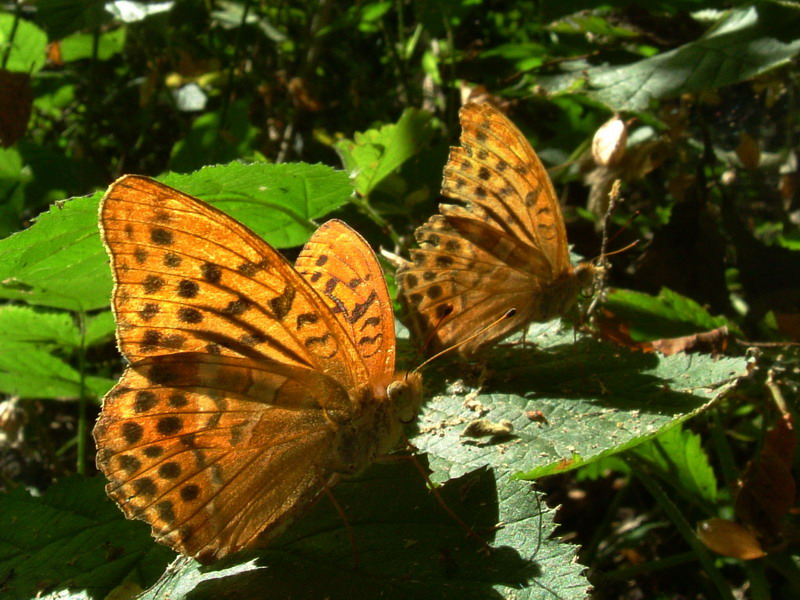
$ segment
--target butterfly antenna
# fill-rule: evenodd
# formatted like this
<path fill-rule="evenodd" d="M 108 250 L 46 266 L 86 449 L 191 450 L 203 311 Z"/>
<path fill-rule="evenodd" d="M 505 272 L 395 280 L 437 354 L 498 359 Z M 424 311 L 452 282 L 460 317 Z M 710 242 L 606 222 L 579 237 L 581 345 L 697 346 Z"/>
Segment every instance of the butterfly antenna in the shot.
<path fill-rule="evenodd" d="M 497 325 L 506 319 L 511 318 L 515 315 L 517 311 L 515 307 L 507 311 L 500 317 L 491 323 L 482 328 L 478 331 L 465 339 L 439 352 L 425 361 L 414 369 L 413 372 L 416 373 L 428 364 L 444 355 L 465 345 L 476 338 L 480 336 L 488 330 Z"/>
<path fill-rule="evenodd" d="M 430 343 L 437 332 L 441 327 L 445 319 L 453 312 L 453 308 L 451 305 L 447 305 L 432 331 L 425 340 L 423 344 L 417 347 L 416 352 L 410 364 L 414 364 L 419 361 L 422 354 L 423 349 L 429 347 Z M 406 372 L 405 376 L 405 380 L 408 379 L 410 372 Z M 421 365 L 412 371 L 417 372 L 421 367 Z"/>
<path fill-rule="evenodd" d="M 611 223 L 611 217 L 613 213 L 622 201 L 620 194 L 620 180 L 616 179 L 612 185 L 612 189 L 609 193 L 609 205 L 604 217 L 602 232 L 601 248 L 599 256 L 593 259 L 589 262 L 599 260 L 604 262 L 607 257 L 622 253 L 636 246 L 639 242 L 639 239 L 621 249 L 609 252 L 607 248 L 622 232 L 626 230 L 641 213 L 638 209 L 634 212 L 624 225 L 617 229 L 613 236 L 609 237 L 608 233 Z"/>

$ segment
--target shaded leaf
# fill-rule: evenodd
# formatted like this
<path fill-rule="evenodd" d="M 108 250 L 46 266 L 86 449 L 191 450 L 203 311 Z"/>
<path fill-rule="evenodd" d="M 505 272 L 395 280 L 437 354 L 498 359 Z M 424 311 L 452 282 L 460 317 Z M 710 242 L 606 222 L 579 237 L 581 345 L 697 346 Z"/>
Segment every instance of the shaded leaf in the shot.
<path fill-rule="evenodd" d="M 125 521 L 114 503 L 105 496 L 102 477 L 90 479 L 74 476 L 53 485 L 40 497 L 32 497 L 23 487 L 0 495 L 0 579 L 3 583 L 3 597 L 10 599 L 29 599 L 41 594 L 70 591 L 97 599 L 103 598 L 126 577 L 131 577 L 147 585 L 152 584 L 165 567 L 172 554 L 169 550 L 153 543 L 146 528 L 137 523 Z"/>
<path fill-rule="evenodd" d="M 333 492 L 348 517 L 360 558 L 358 568 L 353 567 L 354 554 L 343 522 L 326 498 L 267 549 L 237 554 L 204 569 L 192 561 L 182 561 L 142 598 L 242 598 L 344 598 L 363 597 L 399 598 L 420 597 L 451 598 L 503 598 L 512 593 L 518 598 L 584 598 L 588 582 L 580 576 L 581 566 L 572 562 L 574 547 L 546 539 L 554 526 L 551 511 L 537 501 L 531 486 L 522 482 L 497 480 L 490 470 L 480 469 L 438 488 L 448 507 L 487 538 L 495 549 L 488 555 L 477 541 L 465 537 L 465 530 L 440 508 L 417 471 L 407 460 L 372 466 L 362 477 L 341 483 Z M 494 533 L 487 531 L 500 520 L 505 525 Z"/>
<path fill-rule="evenodd" d="M 26 132 L 31 112 L 33 98 L 29 75 L 25 73 L 17 73 L 0 69 L 0 88 L 3 92 L 0 96 L 0 146 L 7 148 L 16 143 Z"/>
<path fill-rule="evenodd" d="M 111 15 L 103 9 L 108 0 L 37 0 L 36 20 L 49 34 L 50 39 L 62 39 L 75 32 L 83 30 L 93 30 L 106 23 L 112 19 Z"/>
<path fill-rule="evenodd" d="M 792 415 L 788 413 L 781 416 L 767 434 L 761 452 L 750 464 L 742 477 L 743 483 L 736 499 L 736 514 L 745 523 L 766 537 L 780 533 L 782 518 L 795 506 L 797 486 L 792 471 L 792 466 L 797 442 Z"/>
<path fill-rule="evenodd" d="M 249 122 L 249 102 L 242 100 L 231 103 L 227 111 L 207 112 L 198 117 L 193 121 L 191 129 L 185 138 L 174 144 L 170 160 L 170 169 L 179 172 L 188 172 L 210 165 L 228 162 L 234 160 L 253 157 L 254 142 L 259 130 Z"/>
<path fill-rule="evenodd" d="M 670 98 L 682 94 L 721 87 L 751 78 L 788 61 L 800 51 L 800 41 L 795 37 L 800 21 L 800 10 L 794 5 L 769 2 L 764 2 L 754 6 L 748 6 L 728 11 L 722 19 L 697 41 L 629 65 L 607 65 L 582 69 L 566 75 L 539 78 L 536 83 L 553 92 L 571 91 L 583 86 L 583 92 L 616 111 L 636 111 L 646 109 L 652 100 Z"/>
<path fill-rule="evenodd" d="M 355 140 L 344 140 L 337 143 L 336 148 L 340 155 L 347 171 L 353 173 L 356 192 L 367 197 L 381 182 L 407 160 L 416 154 L 427 142 L 432 132 L 429 126 L 431 115 L 426 112 L 410 108 L 405 110 L 397 123 L 355 134 Z"/>
<path fill-rule="evenodd" d="M 433 398 L 426 405 L 420 419 L 419 432 L 411 441 L 429 454 L 435 477 L 455 476 L 485 464 L 520 473 L 523 477 L 532 479 L 564 471 L 636 446 L 708 406 L 728 388 L 735 378 L 745 373 L 745 361 L 737 358 L 713 359 L 703 355 L 680 355 L 665 357 L 630 352 L 612 345 L 585 338 L 574 341 L 573 331 L 560 331 L 557 322 L 532 327 L 527 337 L 539 347 L 503 346 L 485 357 L 491 369 L 481 380 L 480 373 L 469 373 L 463 366 L 450 370 L 442 367 L 426 375 L 427 394 Z M 461 433 L 470 421 L 484 417 L 496 423 L 507 418 L 513 425 L 513 440 L 493 444 L 464 443 Z M 546 422 L 530 421 L 526 413 L 539 410 L 545 415 Z"/>

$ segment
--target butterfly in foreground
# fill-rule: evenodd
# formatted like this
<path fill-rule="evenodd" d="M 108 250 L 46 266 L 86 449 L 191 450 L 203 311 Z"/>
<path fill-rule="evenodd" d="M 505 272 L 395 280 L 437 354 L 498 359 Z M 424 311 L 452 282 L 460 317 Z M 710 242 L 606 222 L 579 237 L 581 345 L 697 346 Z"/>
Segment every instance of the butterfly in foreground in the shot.
<path fill-rule="evenodd" d="M 267 243 L 236 220 L 199 200 L 143 176 L 126 176 L 113 183 L 100 204 L 100 229 L 111 263 L 115 283 L 113 299 L 119 349 L 131 364 L 107 396 L 93 433 L 98 447 L 97 465 L 110 481 L 106 489 L 128 517 L 148 521 L 156 540 L 206 564 L 241 549 L 263 545 L 343 476 L 358 473 L 380 455 L 390 452 L 400 437 L 402 423 L 414 417 L 421 398 L 421 376 L 395 374 L 395 334 L 392 307 L 381 267 L 365 240 L 339 220 L 328 221 L 315 232 L 293 266 Z"/>
<path fill-rule="evenodd" d="M 399 269 L 397 276 L 401 297 L 418 340 L 436 351 L 459 344 L 459 353 L 469 356 L 533 322 L 545 322 L 567 313 L 576 303 L 578 293 L 592 282 L 596 268 L 590 263 L 571 266 L 564 222 L 557 196 L 545 169 L 527 140 L 508 118 L 491 105 L 470 103 L 460 109 L 461 147 L 452 147 L 443 177 L 442 194 L 463 204 L 441 204 L 440 211 L 414 232 L 420 248 L 411 250 L 412 261 Z"/>

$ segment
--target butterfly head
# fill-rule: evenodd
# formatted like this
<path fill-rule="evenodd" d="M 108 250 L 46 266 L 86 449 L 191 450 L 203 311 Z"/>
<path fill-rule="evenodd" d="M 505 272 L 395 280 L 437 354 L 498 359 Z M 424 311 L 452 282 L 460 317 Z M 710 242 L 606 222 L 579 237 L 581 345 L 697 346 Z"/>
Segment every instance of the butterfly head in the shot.
<path fill-rule="evenodd" d="M 420 408 L 422 400 L 422 375 L 417 371 L 409 372 L 398 372 L 395 380 L 388 386 L 387 391 L 388 396 L 398 420 L 403 423 L 409 423 L 413 421 L 417 414 Z"/>

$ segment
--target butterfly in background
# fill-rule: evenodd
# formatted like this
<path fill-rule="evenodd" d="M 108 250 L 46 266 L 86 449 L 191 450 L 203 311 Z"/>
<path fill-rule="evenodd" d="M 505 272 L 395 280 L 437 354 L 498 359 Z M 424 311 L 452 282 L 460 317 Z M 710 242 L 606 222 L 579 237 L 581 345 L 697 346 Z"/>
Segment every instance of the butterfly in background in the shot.
<path fill-rule="evenodd" d="M 459 147 L 452 147 L 444 171 L 442 194 L 461 204 L 440 204 L 439 212 L 416 230 L 415 236 L 420 248 L 411 250 L 412 261 L 398 268 L 399 294 L 417 339 L 433 352 L 459 345 L 459 352 L 467 357 L 534 322 L 546 322 L 568 312 L 575 305 L 579 291 L 592 283 L 596 268 L 587 262 L 574 268 L 571 264 L 564 221 L 554 188 L 541 162 L 526 138 L 508 118 L 489 103 L 469 103 L 462 107 L 459 114 L 462 130 Z"/>
<path fill-rule="evenodd" d="M 124 176 L 111 186 L 100 204 L 100 228 L 115 280 L 113 300 L 119 348 L 131 364 L 107 396 L 93 433 L 98 447 L 97 465 L 110 481 L 106 489 L 128 517 L 148 522 L 157 541 L 207 564 L 241 549 L 263 545 L 344 475 L 357 474 L 378 456 L 391 452 L 400 437 L 402 424 L 415 416 L 421 397 L 421 376 L 395 374 L 396 344 L 392 306 L 380 265 L 366 241 L 346 225 L 334 219 L 317 229 L 293 266 L 261 238 L 226 214 L 182 192 L 142 176 Z"/>

